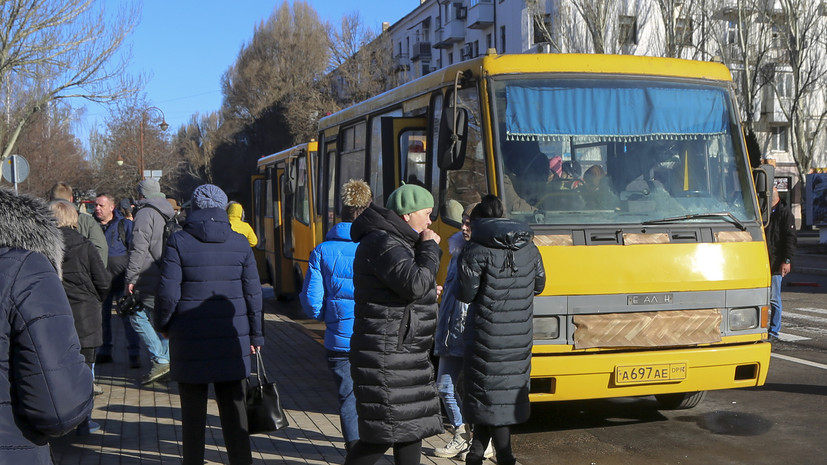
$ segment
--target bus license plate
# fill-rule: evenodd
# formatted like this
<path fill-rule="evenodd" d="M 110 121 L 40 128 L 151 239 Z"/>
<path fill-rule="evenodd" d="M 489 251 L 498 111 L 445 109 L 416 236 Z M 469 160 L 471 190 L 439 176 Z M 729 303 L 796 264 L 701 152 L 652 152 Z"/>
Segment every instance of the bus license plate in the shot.
<path fill-rule="evenodd" d="M 615 379 L 616 384 L 634 384 L 660 382 L 678 381 L 686 379 L 687 368 L 685 363 L 671 363 L 667 364 L 640 365 L 622 366 L 616 366 Z"/>

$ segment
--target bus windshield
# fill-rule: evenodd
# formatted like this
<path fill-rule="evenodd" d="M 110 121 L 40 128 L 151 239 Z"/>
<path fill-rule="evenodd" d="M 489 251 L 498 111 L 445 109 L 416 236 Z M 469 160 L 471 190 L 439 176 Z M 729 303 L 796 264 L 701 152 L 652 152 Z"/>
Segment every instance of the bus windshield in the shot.
<path fill-rule="evenodd" d="M 757 218 L 751 192 L 751 174 L 739 140 L 740 135 L 727 89 L 712 84 L 658 79 L 604 78 L 598 79 L 560 78 L 504 79 L 492 80 L 492 100 L 501 196 L 509 217 L 535 224 L 559 225 L 598 224 L 664 224 L 672 222 L 720 221 L 740 226 Z"/>

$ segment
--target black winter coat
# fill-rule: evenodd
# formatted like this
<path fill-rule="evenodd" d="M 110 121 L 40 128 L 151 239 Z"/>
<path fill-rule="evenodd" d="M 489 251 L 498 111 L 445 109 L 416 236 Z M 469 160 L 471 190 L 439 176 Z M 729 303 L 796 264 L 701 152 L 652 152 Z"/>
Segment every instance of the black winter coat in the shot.
<path fill-rule="evenodd" d="M 112 278 L 111 274 L 107 271 L 97 250 L 91 241 L 83 237 L 77 230 L 67 227 L 61 227 L 65 248 L 65 252 L 63 260 L 63 286 L 72 309 L 75 327 L 82 348 L 93 348 L 98 347 L 103 344 L 101 303 L 103 298 L 107 295 Z"/>
<path fill-rule="evenodd" d="M 58 277 L 62 261 L 62 238 L 47 207 L 36 199 L 16 195 L 0 187 L 0 462 L 22 465 L 43 465 L 52 464 L 47 438 L 64 434 L 86 419 L 93 406 L 92 372 L 85 364 L 73 323 L 72 312 Z"/>
<path fill-rule="evenodd" d="M 371 443 L 393 443 L 414 441 L 444 432 L 433 367 L 429 355 L 433 340 L 437 314 L 436 277 L 442 252 L 435 240 L 421 241 L 419 234 L 393 212 L 372 204 L 354 222 L 351 228 L 351 237 L 358 245 L 354 261 L 355 315 L 350 357 L 359 424 L 360 440 Z"/>
<path fill-rule="evenodd" d="M 769 223 L 765 231 L 767 240 L 767 245 L 771 268 L 772 275 L 780 275 L 782 266 L 786 260 L 790 259 L 794 256 L 797 244 L 797 236 L 794 216 L 782 198 L 772 211 Z"/>
<path fill-rule="evenodd" d="M 508 219 L 486 219 L 474 220 L 471 226 L 472 232 L 470 242 L 461 253 L 459 268 L 459 299 L 470 303 L 466 323 L 466 346 L 464 362 L 465 394 L 463 401 L 463 415 L 468 423 L 474 424 L 500 426 L 525 422 L 530 416 L 529 392 L 531 351 L 533 342 L 533 298 L 545 288 L 545 272 L 539 251 L 532 241 L 534 233 L 526 224 Z"/>
<path fill-rule="evenodd" d="M 191 211 L 183 230 L 170 235 L 161 266 L 161 276 L 156 295 L 154 325 L 159 332 L 168 332 L 171 364 L 171 378 L 178 382 L 197 384 L 234 381 L 246 378 L 250 373 L 250 345 L 262 346 L 264 342 L 262 330 L 261 310 L 262 306 L 260 281 L 252 251 L 245 237 L 232 231 L 226 212 L 221 207 Z"/>

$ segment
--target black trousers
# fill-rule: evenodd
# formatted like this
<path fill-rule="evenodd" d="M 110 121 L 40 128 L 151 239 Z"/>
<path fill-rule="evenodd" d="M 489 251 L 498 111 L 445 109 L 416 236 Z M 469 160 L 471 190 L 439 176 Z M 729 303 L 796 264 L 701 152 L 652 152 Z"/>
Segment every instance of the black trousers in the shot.
<path fill-rule="evenodd" d="M 368 443 L 358 440 L 349 448 L 345 461 L 345 465 L 371 465 L 376 463 L 384 454 L 388 448 L 393 447 L 394 465 L 419 465 L 421 458 L 421 451 L 422 441 L 420 440 L 411 442 L 387 444 Z"/>
<path fill-rule="evenodd" d="M 511 448 L 510 426 L 496 426 L 474 425 L 473 430 L 472 445 L 466 457 L 466 465 L 481 465 L 484 459 L 483 454 L 490 440 L 492 441 L 496 454 L 498 465 L 514 465 L 516 461 Z"/>
<path fill-rule="evenodd" d="M 213 383 L 224 439 L 230 465 L 250 465 L 252 461 L 250 438 L 247 428 L 247 418 L 245 402 L 247 382 L 246 378 L 237 381 Z M 198 384 L 178 383 L 182 414 L 183 452 L 183 465 L 204 465 L 208 392 L 209 384 Z"/>

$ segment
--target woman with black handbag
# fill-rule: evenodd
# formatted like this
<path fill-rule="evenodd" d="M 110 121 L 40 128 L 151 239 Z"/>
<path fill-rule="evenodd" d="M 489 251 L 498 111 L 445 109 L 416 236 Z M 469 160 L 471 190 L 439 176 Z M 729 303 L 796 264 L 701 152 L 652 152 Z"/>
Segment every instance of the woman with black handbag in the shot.
<path fill-rule="evenodd" d="M 245 392 L 251 369 L 251 355 L 256 354 L 263 343 L 261 316 L 261 288 L 252 250 L 244 237 L 232 231 L 225 208 L 227 203 L 226 194 L 216 186 L 208 184 L 197 187 L 192 197 L 192 209 L 182 230 L 172 234 L 168 240 L 161 267 L 161 279 L 157 290 L 154 322 L 157 330 L 168 335 L 170 342 L 171 378 L 178 382 L 181 401 L 183 437 L 183 465 L 203 465 L 204 456 L 208 387 L 213 384 L 229 461 L 233 465 L 249 465 L 252 459 L 245 402 Z"/>

